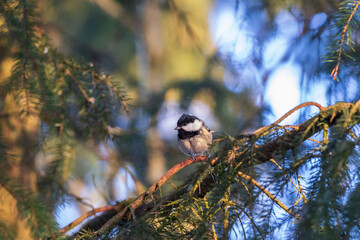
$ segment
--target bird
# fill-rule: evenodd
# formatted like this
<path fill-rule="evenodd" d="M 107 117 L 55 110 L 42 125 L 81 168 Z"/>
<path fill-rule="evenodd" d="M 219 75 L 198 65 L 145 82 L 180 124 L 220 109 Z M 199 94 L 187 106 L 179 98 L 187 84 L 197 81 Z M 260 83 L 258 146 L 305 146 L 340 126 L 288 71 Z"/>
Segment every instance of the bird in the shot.
<path fill-rule="evenodd" d="M 196 156 L 201 155 L 208 150 L 210 145 L 212 142 L 212 132 L 209 127 L 207 127 L 204 121 L 193 115 L 189 114 L 184 114 L 177 120 L 177 126 L 174 130 L 178 130 L 177 140 L 178 138 L 178 146 L 181 151 L 186 155 L 192 157 L 196 163 Z"/>

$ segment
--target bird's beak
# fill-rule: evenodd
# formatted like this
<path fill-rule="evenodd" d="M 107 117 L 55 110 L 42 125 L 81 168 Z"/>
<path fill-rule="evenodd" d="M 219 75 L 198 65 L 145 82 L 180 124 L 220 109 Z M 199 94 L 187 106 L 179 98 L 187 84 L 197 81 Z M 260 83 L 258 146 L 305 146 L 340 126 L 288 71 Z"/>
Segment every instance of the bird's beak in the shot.
<path fill-rule="evenodd" d="M 174 129 L 174 130 L 178 130 L 182 127 L 177 127 L 175 128 Z"/>

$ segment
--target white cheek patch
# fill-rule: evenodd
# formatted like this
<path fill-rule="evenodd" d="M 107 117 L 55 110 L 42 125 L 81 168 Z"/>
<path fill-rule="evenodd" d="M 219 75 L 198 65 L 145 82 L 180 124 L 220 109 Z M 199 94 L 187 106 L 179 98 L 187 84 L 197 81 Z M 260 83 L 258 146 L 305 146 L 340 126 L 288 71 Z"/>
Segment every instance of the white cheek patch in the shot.
<path fill-rule="evenodd" d="M 202 126 L 202 122 L 200 120 L 196 119 L 193 123 L 188 123 L 187 125 L 183 126 L 182 125 L 182 129 L 189 132 L 198 131 L 199 131 Z"/>

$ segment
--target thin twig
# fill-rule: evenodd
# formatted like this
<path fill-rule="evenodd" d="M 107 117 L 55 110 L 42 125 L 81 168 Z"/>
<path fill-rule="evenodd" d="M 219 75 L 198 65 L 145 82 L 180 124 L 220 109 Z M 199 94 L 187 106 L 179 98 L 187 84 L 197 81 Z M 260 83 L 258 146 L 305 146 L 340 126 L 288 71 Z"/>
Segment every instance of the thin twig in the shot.
<path fill-rule="evenodd" d="M 299 216 L 290 209 L 287 207 L 273 195 L 267 190 L 262 186 L 255 180 L 249 176 L 239 171 L 238 170 L 238 175 L 239 175 L 244 178 L 250 181 L 264 193 L 273 201 L 280 207 L 290 214 L 291 215 L 296 218 L 299 218 Z"/>
<path fill-rule="evenodd" d="M 307 140 L 312 141 L 321 145 L 322 143 L 319 141 L 312 138 L 308 138 Z"/>
<path fill-rule="evenodd" d="M 350 122 L 352 117 L 358 110 L 360 106 L 360 98 L 352 107 L 349 114 L 348 114 L 346 119 L 345 122 L 345 126 L 343 127 L 347 128 Z"/>
<path fill-rule="evenodd" d="M 61 229 L 60 230 L 58 234 L 59 235 L 63 234 L 67 232 L 83 222 L 83 221 L 92 216 L 98 213 L 99 213 L 112 210 L 118 211 L 120 210 L 120 206 L 114 205 L 108 205 L 110 206 L 105 206 L 94 209 L 81 216 L 66 226 Z"/>
<path fill-rule="evenodd" d="M 247 216 L 250 221 L 251 221 L 254 232 L 255 235 L 256 232 L 254 228 L 256 228 L 256 229 L 260 235 L 261 237 L 261 239 L 265 239 L 265 238 L 262 234 L 262 233 L 259 228 L 256 224 L 254 220 L 245 210 L 238 206 L 239 209 Z"/>
<path fill-rule="evenodd" d="M 30 113 L 30 109 L 29 90 L 29 85 L 28 80 L 26 76 L 26 71 L 27 63 L 29 52 L 29 47 L 30 37 L 28 31 L 29 31 L 28 26 L 28 22 L 27 11 L 26 2 L 24 2 L 23 5 L 23 21 L 25 32 L 25 42 L 23 48 L 24 46 L 24 59 L 22 73 L 23 89 L 24 87 L 26 102 L 26 111 L 28 116 Z"/>
<path fill-rule="evenodd" d="M 260 128 L 257 130 L 253 132 L 253 135 L 257 136 L 268 130 L 272 127 L 277 125 L 285 119 L 290 115 L 296 111 L 304 107 L 310 106 L 314 106 L 318 107 L 320 111 L 324 109 L 321 105 L 315 102 L 305 102 L 295 107 L 289 111 L 280 118 L 275 122 L 274 123 L 264 127 Z"/>
<path fill-rule="evenodd" d="M 30 115 L 30 105 L 29 94 L 28 83 L 27 79 L 28 80 L 26 76 L 26 61 L 27 63 L 26 57 L 24 60 L 22 76 L 23 86 L 25 93 L 26 109 L 27 116 L 28 115 Z"/>
<path fill-rule="evenodd" d="M 303 198 L 303 202 L 306 204 L 308 201 L 308 200 L 305 195 L 303 191 L 301 186 L 300 179 L 298 172 L 296 172 L 297 179 L 299 187 L 300 192 Z"/>
<path fill-rule="evenodd" d="M 334 68 L 331 73 L 331 78 L 332 76 L 333 80 L 336 80 L 336 76 L 337 77 L 340 64 L 341 56 L 343 45 L 345 39 L 345 35 L 348 29 L 350 23 L 360 4 L 360 1 L 358 1 L 353 10 L 344 27 L 342 31 L 342 34 L 340 44 L 339 51 L 337 59 L 337 63 L 335 67 Z"/>
<path fill-rule="evenodd" d="M 104 77 L 102 78 L 106 83 L 108 86 L 112 88 L 112 89 L 117 95 L 121 101 L 121 102 L 124 107 L 126 112 L 129 112 L 129 108 L 126 102 L 121 96 L 120 92 L 118 90 L 109 80 L 110 76 L 108 77 Z"/>
<path fill-rule="evenodd" d="M 213 236 L 214 240 L 217 240 L 217 237 L 214 224 L 215 224 L 213 220 L 211 223 L 212 233 L 213 231 Z"/>
<path fill-rule="evenodd" d="M 303 198 L 305 204 L 307 202 L 307 198 L 306 197 L 301 190 L 292 180 L 288 175 L 282 168 L 274 159 L 270 159 L 270 161 L 274 163 L 285 175 L 290 181 Z M 300 185 L 299 179 L 298 182 Z"/>
<path fill-rule="evenodd" d="M 65 73 L 70 76 L 73 81 L 74 79 L 74 81 L 83 95 L 84 97 L 87 101 L 88 102 L 93 105 L 94 104 L 94 100 L 91 99 L 88 95 L 84 89 L 81 85 L 80 83 L 71 72 L 67 69 L 66 68 Z"/>

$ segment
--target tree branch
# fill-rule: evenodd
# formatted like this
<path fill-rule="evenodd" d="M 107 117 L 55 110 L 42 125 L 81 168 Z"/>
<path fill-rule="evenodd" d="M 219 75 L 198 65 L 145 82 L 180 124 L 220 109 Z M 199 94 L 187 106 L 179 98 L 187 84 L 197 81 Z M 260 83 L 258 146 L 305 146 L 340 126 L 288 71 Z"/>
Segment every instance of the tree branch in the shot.
<path fill-rule="evenodd" d="M 290 209 L 287 207 L 273 195 L 267 190 L 262 186 L 255 180 L 249 176 L 239 171 L 238 170 L 238 175 L 239 175 L 243 178 L 248 179 L 246 180 L 250 181 L 264 193 L 273 201 L 279 206 L 291 215 L 296 218 L 299 218 L 299 216 Z"/>
<path fill-rule="evenodd" d="M 193 158 L 189 158 L 177 164 L 173 167 L 163 176 L 156 182 L 145 192 L 139 196 L 136 200 L 129 205 L 123 209 L 106 223 L 103 226 L 98 232 L 97 235 L 102 235 L 105 231 L 118 222 L 119 222 L 130 209 L 132 211 L 136 209 L 145 201 L 148 196 L 150 196 L 159 189 L 159 187 L 163 185 L 168 179 L 183 168 L 189 165 L 194 163 L 194 159 Z M 204 156 L 197 156 L 196 158 L 196 162 L 202 162 L 208 160 L 208 157 Z"/>
<path fill-rule="evenodd" d="M 80 224 L 85 220 L 90 217 L 102 212 L 113 210 L 118 211 L 122 208 L 121 207 L 116 205 L 108 205 L 110 206 L 105 206 L 94 209 L 81 216 L 66 226 L 61 229 L 57 235 L 60 235 L 65 233 L 69 231 Z"/>
<path fill-rule="evenodd" d="M 310 119 L 300 124 L 294 129 L 290 131 L 285 133 L 281 136 L 277 138 L 267 142 L 262 145 L 254 145 L 254 158 L 263 163 L 269 161 L 273 155 L 277 155 L 281 152 L 285 152 L 298 146 L 313 135 L 319 132 L 323 129 L 323 125 L 319 124 L 315 124 L 320 122 L 324 123 L 328 123 L 330 127 L 336 124 L 336 121 L 352 108 L 355 104 L 349 103 L 340 102 L 334 105 L 323 109 L 321 112 Z M 360 112 L 359 107 L 354 114 L 359 114 Z"/>
<path fill-rule="evenodd" d="M 333 69 L 331 73 L 331 77 L 335 80 L 338 74 L 338 72 L 340 64 L 342 50 L 345 38 L 345 35 L 347 31 L 351 21 L 353 19 L 354 15 L 356 12 L 360 4 L 360 1 L 357 1 L 356 5 L 355 5 L 353 10 L 347 21 L 347 22 L 344 27 L 342 31 L 341 39 L 340 44 L 339 51 L 337 59 L 337 63 L 335 67 Z M 354 2 L 355 4 L 355 1 Z"/>
<path fill-rule="evenodd" d="M 113 210 L 121 211 L 108 221 L 98 232 L 102 232 L 110 227 L 114 224 L 121 220 L 124 215 L 130 209 L 134 210 L 138 208 L 145 200 L 160 188 L 163 184 L 167 182 L 169 178 L 182 169 L 187 166 L 194 163 L 193 158 L 189 158 L 173 166 L 167 173 L 151 186 L 149 187 L 147 191 L 143 193 L 129 205 L 123 208 L 116 206 L 111 205 L 111 206 L 100 207 L 88 212 L 77 219 L 60 230 L 58 235 L 64 234 L 75 227 L 79 225 L 85 220 L 89 217 L 101 212 Z M 203 162 L 208 160 L 208 157 L 204 156 L 196 156 L 196 162 Z"/>
<path fill-rule="evenodd" d="M 350 103 L 339 103 L 326 108 L 319 107 L 322 111 L 310 119 L 296 126 L 293 130 L 289 131 L 278 137 L 261 145 L 252 145 L 253 151 L 240 152 L 237 159 L 235 153 L 230 156 L 228 160 L 235 161 L 238 159 L 250 158 L 252 153 L 252 158 L 257 160 L 256 164 L 264 163 L 271 160 L 274 155 L 288 151 L 300 145 L 311 136 L 319 132 L 323 129 L 324 125 L 318 123 L 324 123 L 330 127 L 335 125 L 340 117 L 348 116 L 349 110 L 353 115 L 360 114 L 359 103 L 354 104 Z M 98 237 L 121 220 L 127 218 L 131 218 L 130 209 L 134 210 L 145 204 L 145 201 L 153 194 L 172 176 L 178 171 L 194 162 L 193 158 L 189 158 L 176 165 L 172 168 L 161 178 L 129 205 L 123 208 L 119 212 L 100 228 L 97 233 Z M 276 203 L 294 217 L 298 217 L 294 212 L 279 201 L 269 192 L 253 179 L 242 172 L 237 172 L 240 176 L 251 181 Z M 211 176 L 206 176 L 201 185 L 201 191 L 196 191 L 194 196 L 202 198 L 215 187 L 216 180 Z M 188 189 L 179 189 L 170 196 L 164 197 L 163 201 L 169 201 L 178 199 L 181 195 L 189 191 Z M 209 159 L 204 156 L 199 156 L 195 159 L 199 162 L 203 162 Z M 221 158 L 217 157 L 211 160 L 211 165 L 216 165 Z M 66 227 L 60 233 L 64 233 L 72 228 Z M 145 209 L 152 209 L 156 205 L 153 204 Z M 76 222 L 78 226 L 86 217 Z M 238 151 L 239 147 L 235 146 L 233 149 L 234 152 Z M 305 104 L 296 107 L 290 111 L 292 113 L 294 109 L 298 109 Z M 317 105 L 310 103 L 305 103 L 306 106 Z M 269 125 L 271 126 L 266 127 L 268 131 L 274 124 Z M 253 133 L 261 132 L 258 130 Z M 73 222 L 70 226 L 74 227 Z M 251 135 L 256 137 L 256 135 Z"/>

